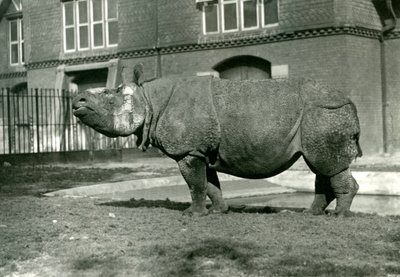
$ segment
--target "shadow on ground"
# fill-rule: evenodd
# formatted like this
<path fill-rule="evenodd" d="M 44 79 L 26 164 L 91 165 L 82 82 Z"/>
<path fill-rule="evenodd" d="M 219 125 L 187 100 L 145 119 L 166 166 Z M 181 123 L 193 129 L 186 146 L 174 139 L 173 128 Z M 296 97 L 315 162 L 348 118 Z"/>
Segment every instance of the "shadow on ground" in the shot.
<path fill-rule="evenodd" d="M 127 201 L 112 201 L 98 204 L 101 206 L 111 206 L 116 207 L 135 208 L 143 207 L 152 208 L 164 208 L 172 210 L 184 211 L 185 209 L 189 208 L 190 204 L 189 202 L 175 202 L 168 199 L 164 200 L 152 200 L 140 199 L 138 200 L 133 198 Z M 246 213 L 268 213 L 291 212 L 302 212 L 306 209 L 302 208 L 291 208 L 281 207 L 259 206 L 250 206 L 239 204 L 229 204 L 229 212 Z M 207 208 L 209 208 L 211 204 L 207 204 Z"/>

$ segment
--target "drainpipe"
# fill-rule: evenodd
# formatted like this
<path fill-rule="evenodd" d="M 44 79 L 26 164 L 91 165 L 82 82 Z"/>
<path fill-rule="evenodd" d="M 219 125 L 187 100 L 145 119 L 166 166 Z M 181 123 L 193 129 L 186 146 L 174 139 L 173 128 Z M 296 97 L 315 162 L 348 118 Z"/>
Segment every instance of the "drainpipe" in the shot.
<path fill-rule="evenodd" d="M 154 47 L 153 47 L 156 53 L 156 78 L 160 78 L 162 77 L 161 62 L 161 56 L 159 44 L 159 20 L 159 10 L 158 12 L 159 6 L 159 1 L 157 0 L 154 2 L 156 3 L 155 14 L 155 38 Z"/>
<path fill-rule="evenodd" d="M 388 155 L 390 151 L 389 135 L 388 124 L 389 126 L 388 117 L 388 106 L 389 106 L 387 94 L 388 94 L 387 87 L 387 73 L 386 54 L 385 35 L 392 31 L 396 27 L 397 21 L 396 15 L 393 9 L 392 0 L 386 0 L 386 7 L 390 13 L 391 19 L 391 23 L 389 23 L 383 27 L 380 38 L 381 50 L 381 73 L 382 101 L 382 119 L 383 123 L 382 127 L 383 135 L 383 152 Z"/>

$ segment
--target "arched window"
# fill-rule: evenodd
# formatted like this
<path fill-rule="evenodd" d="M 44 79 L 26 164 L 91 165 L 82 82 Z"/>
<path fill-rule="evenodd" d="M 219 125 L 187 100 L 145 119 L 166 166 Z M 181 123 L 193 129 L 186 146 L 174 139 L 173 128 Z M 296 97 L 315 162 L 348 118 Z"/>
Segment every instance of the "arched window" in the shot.
<path fill-rule="evenodd" d="M 212 68 L 218 72 L 219 72 L 219 77 L 225 79 L 242 80 L 251 79 L 255 80 L 260 79 L 267 79 L 271 78 L 271 63 L 264 59 L 253 56 L 236 56 L 223 61 Z"/>

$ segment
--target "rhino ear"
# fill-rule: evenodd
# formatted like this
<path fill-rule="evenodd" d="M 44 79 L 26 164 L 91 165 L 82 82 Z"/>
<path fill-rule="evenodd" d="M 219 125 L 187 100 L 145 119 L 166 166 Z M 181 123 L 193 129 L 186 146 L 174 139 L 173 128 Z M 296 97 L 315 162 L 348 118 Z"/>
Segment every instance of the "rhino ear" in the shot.
<path fill-rule="evenodd" d="M 140 86 L 144 83 L 143 72 L 143 65 L 140 63 L 135 65 L 133 71 L 133 81 L 136 85 Z"/>

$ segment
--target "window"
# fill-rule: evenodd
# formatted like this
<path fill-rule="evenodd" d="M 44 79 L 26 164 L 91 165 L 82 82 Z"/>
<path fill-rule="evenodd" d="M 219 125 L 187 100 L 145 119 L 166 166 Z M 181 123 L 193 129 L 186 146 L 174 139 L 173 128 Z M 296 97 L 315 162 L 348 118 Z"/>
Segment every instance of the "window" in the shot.
<path fill-rule="evenodd" d="M 204 33 L 210 34 L 219 32 L 219 19 L 218 21 L 219 8 L 218 4 L 214 4 L 212 5 L 208 5 L 204 6 L 203 11 L 203 27 Z"/>
<path fill-rule="evenodd" d="M 23 25 L 23 21 L 20 17 L 19 19 L 10 20 L 9 23 L 9 30 L 10 52 L 10 64 L 13 65 L 17 65 L 24 64 L 25 60 L 24 51 L 24 40 Z"/>
<path fill-rule="evenodd" d="M 63 3 L 64 51 L 66 52 L 70 52 L 118 46 L 118 20 L 117 1 L 113 0 L 74 0 Z"/>
<path fill-rule="evenodd" d="M 278 23 L 279 5 L 278 0 L 220 0 L 216 2 L 208 2 L 203 4 L 203 34 L 212 34 L 252 30 L 264 27 L 276 26 Z"/>
<path fill-rule="evenodd" d="M 263 23 L 263 26 L 276 25 L 278 22 L 278 0 L 262 0 Z"/>
<path fill-rule="evenodd" d="M 222 0 L 222 14 L 223 30 L 224 32 L 237 31 L 238 29 L 238 14 L 237 10 L 238 10 L 237 4 L 237 0 Z"/>

